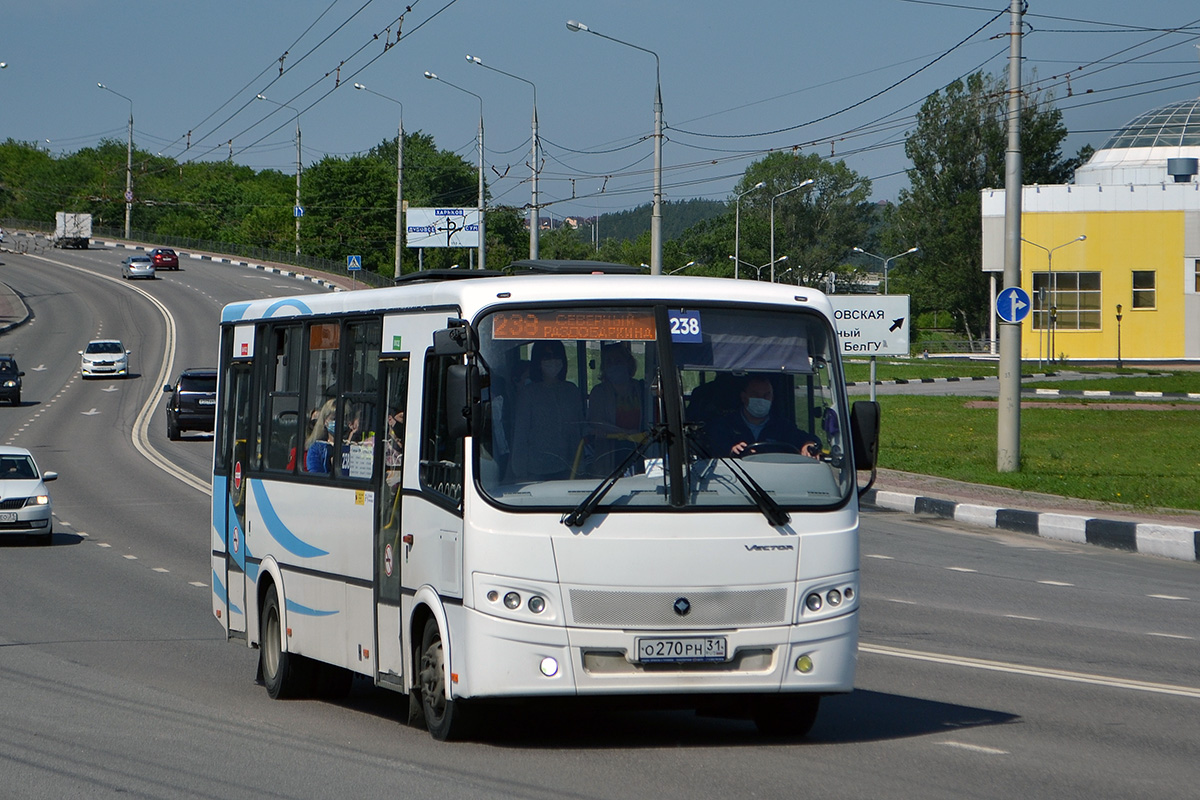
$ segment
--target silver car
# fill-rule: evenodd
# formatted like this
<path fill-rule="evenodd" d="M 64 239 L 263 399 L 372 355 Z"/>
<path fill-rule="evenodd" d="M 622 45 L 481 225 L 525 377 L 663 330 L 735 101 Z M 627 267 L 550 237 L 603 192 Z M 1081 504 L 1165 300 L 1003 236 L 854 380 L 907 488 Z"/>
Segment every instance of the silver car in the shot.
<path fill-rule="evenodd" d="M 0 446 L 0 538 L 19 536 L 36 539 L 45 544 L 51 543 L 53 533 L 52 510 L 51 500 L 45 484 L 58 478 L 55 472 L 40 472 L 30 452 L 23 448 L 11 446 Z"/>
<path fill-rule="evenodd" d="M 120 340 L 111 339 L 109 340 L 93 340 L 89 342 L 84 350 L 79 351 L 81 358 L 81 377 L 85 378 L 97 376 L 129 376 L 129 359 L 130 351 L 126 349 Z"/>
<path fill-rule="evenodd" d="M 122 275 L 123 279 L 139 278 L 156 279 L 155 268 L 152 258 L 146 256 L 128 256 L 122 263 Z"/>

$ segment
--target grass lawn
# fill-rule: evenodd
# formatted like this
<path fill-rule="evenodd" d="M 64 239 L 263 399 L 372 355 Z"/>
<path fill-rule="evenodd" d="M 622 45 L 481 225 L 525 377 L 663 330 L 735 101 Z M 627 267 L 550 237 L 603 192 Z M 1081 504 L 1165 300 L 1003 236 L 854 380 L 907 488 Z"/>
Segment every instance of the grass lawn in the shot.
<path fill-rule="evenodd" d="M 882 410 L 880 467 L 979 483 L 1137 506 L 1200 509 L 1200 449 L 1196 438 L 1200 428 L 1200 403 L 1129 404 L 1129 408 L 1113 410 L 1111 404 L 1082 400 L 1065 409 L 1062 402 L 1023 400 L 1021 418 L 1021 471 L 1003 474 L 996 471 L 997 410 L 994 405 L 984 408 L 968 407 L 979 398 L 878 395 Z M 1115 389 L 1112 380 L 1084 381 L 1086 389 Z M 1131 385 L 1148 388 L 1146 381 L 1134 380 Z M 1161 391 L 1189 391 L 1165 388 Z"/>

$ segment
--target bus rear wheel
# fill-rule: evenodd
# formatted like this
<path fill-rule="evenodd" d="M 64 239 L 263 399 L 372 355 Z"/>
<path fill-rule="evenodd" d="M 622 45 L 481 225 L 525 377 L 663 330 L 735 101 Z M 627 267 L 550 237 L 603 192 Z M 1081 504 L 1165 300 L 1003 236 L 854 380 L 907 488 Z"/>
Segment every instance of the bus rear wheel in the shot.
<path fill-rule="evenodd" d="M 271 699 L 282 699 L 304 696 L 311 690 L 311 663 L 302 657 L 287 652 L 283 649 L 281 619 L 277 591 L 273 586 L 266 596 L 260 619 L 260 667 L 264 684 Z"/>
<path fill-rule="evenodd" d="M 433 738 L 439 741 L 445 741 L 462 738 L 467 729 L 467 713 L 462 701 L 446 699 L 444 651 L 441 632 L 435 619 L 431 618 L 426 621 L 419 653 L 418 683 L 422 710 L 426 726 Z"/>
<path fill-rule="evenodd" d="M 820 696 L 816 694 L 773 694 L 757 696 L 753 702 L 753 719 L 760 733 L 766 736 L 773 737 L 802 738 L 810 732 L 815 722 L 819 708 Z"/>

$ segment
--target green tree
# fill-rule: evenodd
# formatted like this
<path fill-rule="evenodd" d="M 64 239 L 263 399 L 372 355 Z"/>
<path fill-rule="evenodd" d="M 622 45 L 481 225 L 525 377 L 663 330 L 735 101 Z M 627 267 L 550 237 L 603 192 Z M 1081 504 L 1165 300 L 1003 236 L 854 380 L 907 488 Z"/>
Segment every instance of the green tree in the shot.
<path fill-rule="evenodd" d="M 956 329 L 970 337 L 980 334 L 990 315 L 988 280 L 981 270 L 981 189 L 1004 186 L 1007 102 L 1004 80 L 976 72 L 965 81 L 959 80 L 927 98 L 917 117 L 916 129 L 906 138 L 905 151 L 914 166 L 908 171 L 911 188 L 902 191 L 880 246 L 898 252 L 917 244 L 921 251 L 904 259 L 891 274 L 892 290 L 910 293 L 914 315 L 935 310 L 951 311 Z M 1063 159 L 1060 146 L 1068 133 L 1050 95 L 1035 94 L 1024 97 L 1021 118 L 1021 142 L 1024 183 L 1058 184 L 1069 179 L 1080 159 Z"/>

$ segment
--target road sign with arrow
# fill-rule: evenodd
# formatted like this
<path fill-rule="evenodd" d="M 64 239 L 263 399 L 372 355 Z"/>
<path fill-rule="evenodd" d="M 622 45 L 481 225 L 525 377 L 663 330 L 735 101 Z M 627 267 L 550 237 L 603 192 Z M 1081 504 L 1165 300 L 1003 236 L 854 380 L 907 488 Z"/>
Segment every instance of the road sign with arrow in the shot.
<path fill-rule="evenodd" d="M 834 309 L 835 325 L 838 333 L 839 348 L 844 356 L 910 355 L 910 297 L 906 295 L 830 295 L 829 299 Z"/>

